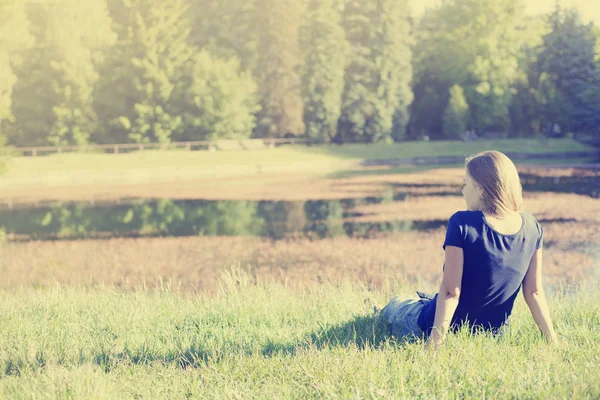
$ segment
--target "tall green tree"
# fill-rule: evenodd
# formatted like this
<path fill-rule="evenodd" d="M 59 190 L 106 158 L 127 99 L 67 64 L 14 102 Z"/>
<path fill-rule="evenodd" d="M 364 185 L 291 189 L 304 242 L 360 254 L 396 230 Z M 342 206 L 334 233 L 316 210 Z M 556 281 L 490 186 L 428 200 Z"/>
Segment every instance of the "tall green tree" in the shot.
<path fill-rule="evenodd" d="M 342 99 L 342 112 L 339 123 L 337 140 L 341 142 L 354 141 L 367 141 L 371 142 L 390 140 L 395 116 L 400 105 L 405 108 L 411 102 L 406 99 L 400 99 L 400 96 L 409 95 L 407 90 L 400 90 L 410 82 L 412 73 L 410 66 L 411 54 L 410 45 L 410 31 L 408 2 L 401 0 L 357 0 L 347 3 L 344 11 L 342 21 L 350 47 L 348 64 L 345 77 L 345 87 Z"/>
<path fill-rule="evenodd" d="M 30 32 L 29 22 L 26 15 L 23 0 L 0 0 L 0 140 L 6 140 L 4 137 L 4 128 L 6 124 L 15 121 L 12 110 L 13 90 L 17 82 L 17 78 L 15 70 L 22 63 L 24 54 L 34 43 L 34 38 Z"/>
<path fill-rule="evenodd" d="M 190 43 L 201 49 L 206 50 L 211 54 L 221 59 L 228 59 L 235 57 L 240 60 L 240 65 L 243 70 L 255 71 L 258 61 L 258 53 L 257 49 L 259 34 L 261 27 L 257 21 L 258 17 L 256 0 L 189 0 L 192 27 L 189 39 Z"/>
<path fill-rule="evenodd" d="M 181 94 L 174 96 L 180 100 L 180 108 L 179 112 L 183 117 L 183 132 L 175 138 L 179 140 L 199 140 L 238 139 L 247 138 L 251 136 L 256 125 L 256 119 L 255 115 L 259 110 L 258 86 L 249 71 L 242 71 L 239 60 L 234 57 L 227 60 L 222 60 L 212 55 L 207 50 L 203 50 L 195 55 L 187 67 L 186 76 L 189 81 L 189 85 L 180 85 Z"/>
<path fill-rule="evenodd" d="M 302 82 L 302 90 L 304 102 L 304 120 L 306 127 L 307 136 L 320 142 L 328 142 L 335 136 L 338 122 L 341 112 L 341 101 L 344 85 L 344 74 L 347 56 L 347 45 L 344 31 L 340 24 L 340 13 L 333 0 L 309 0 L 308 5 L 301 32 L 302 50 L 305 60 Z"/>
<path fill-rule="evenodd" d="M 97 117 L 93 105 L 93 93 L 99 78 L 98 70 L 107 48 L 115 43 L 116 36 L 112 30 L 105 0 L 95 0 L 83 2 L 76 0 L 61 0 L 65 2 L 62 7 L 53 6 L 51 10 L 53 29 L 57 32 L 56 47 L 60 43 L 59 51 L 61 56 L 49 62 L 56 82 L 54 88 L 58 98 L 57 104 L 53 107 L 54 121 L 50 129 L 48 141 L 54 145 L 75 144 L 82 145 L 87 144 L 97 128 Z"/>
<path fill-rule="evenodd" d="M 463 89 L 458 84 L 451 87 L 449 92 L 450 96 L 448 104 L 443 116 L 444 137 L 451 139 L 458 139 L 462 138 L 467 128 L 469 110 L 469 106 L 465 98 Z"/>
<path fill-rule="evenodd" d="M 528 17 L 521 29 L 524 38 L 522 47 L 519 52 L 517 76 L 512 88 L 513 94 L 509 110 L 511 124 L 510 129 L 510 137 L 522 137 L 540 134 L 542 122 L 541 117 L 541 110 L 536 89 L 536 66 L 539 55 L 543 49 L 543 37 L 549 32 L 549 28 L 546 16 L 540 15 Z"/>
<path fill-rule="evenodd" d="M 86 144 L 96 128 L 97 119 L 93 107 L 93 89 L 98 80 L 97 63 L 97 56 L 114 41 L 115 37 L 110 28 L 105 0 L 94 0 L 84 3 L 73 0 L 59 0 L 52 3 L 28 3 L 27 12 L 37 44 L 27 55 L 23 64 L 19 70 L 19 79 L 15 92 L 13 108 L 16 120 L 13 129 L 15 142 L 22 144 L 51 144 L 55 145 L 78 144 Z"/>
<path fill-rule="evenodd" d="M 558 5 L 549 18 L 551 30 L 544 38 L 543 50 L 539 56 L 537 64 L 537 88 L 543 108 L 545 123 L 548 128 L 549 133 L 553 133 L 552 128 L 555 124 L 559 124 L 563 134 L 569 131 L 578 132 L 595 131 L 600 127 L 599 121 L 600 109 L 597 101 L 600 88 L 600 66 L 596 58 L 596 35 L 592 24 L 584 24 L 577 11 L 563 9 Z"/>
<path fill-rule="evenodd" d="M 259 59 L 256 74 L 261 90 L 261 110 L 258 116 L 257 135 L 271 137 L 282 137 L 288 135 L 301 135 L 305 133 L 305 126 L 303 120 L 303 103 L 301 95 L 299 70 L 302 63 L 301 53 L 299 47 L 299 31 L 303 10 L 302 2 L 294 0 L 257 0 L 257 23 L 260 28 L 260 34 L 258 44 Z"/>
<path fill-rule="evenodd" d="M 479 132 L 493 131 L 498 132 L 509 132 L 509 109 L 512 93 L 511 88 L 516 78 L 518 69 L 518 55 L 523 39 L 520 28 L 525 14 L 523 0 L 454 0 L 441 3 L 438 7 L 426 13 L 419 25 L 415 59 L 415 97 L 411 127 L 412 133 L 426 131 L 431 137 L 440 137 L 443 131 L 442 116 L 448 100 L 448 89 L 456 84 L 463 87 L 467 101 L 471 108 L 470 124 Z"/>
<path fill-rule="evenodd" d="M 110 14 L 114 21 L 113 29 L 118 33 L 118 43 L 110 50 L 96 97 L 96 106 L 101 119 L 107 122 L 97 141 L 146 143 L 150 142 L 169 143 L 174 133 L 180 132 L 182 128 L 182 116 L 173 109 L 178 100 L 173 98 L 178 84 L 186 84 L 184 77 L 186 64 L 190 61 L 195 49 L 188 42 L 191 26 L 188 12 L 189 8 L 186 0 L 108 0 Z"/>

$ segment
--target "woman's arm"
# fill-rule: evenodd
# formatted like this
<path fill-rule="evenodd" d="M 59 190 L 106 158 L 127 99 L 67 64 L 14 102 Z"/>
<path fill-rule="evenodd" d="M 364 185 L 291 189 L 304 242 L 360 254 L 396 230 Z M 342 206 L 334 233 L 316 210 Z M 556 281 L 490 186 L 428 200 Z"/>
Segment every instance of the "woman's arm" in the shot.
<path fill-rule="evenodd" d="M 464 256 L 462 248 L 453 246 L 446 246 L 445 255 L 445 262 L 443 278 L 439 291 L 436 305 L 436 309 L 433 328 L 430 336 L 426 344 L 426 348 L 435 347 L 439 346 L 442 342 L 458 305 L 460 294 L 463 269 Z"/>
<path fill-rule="evenodd" d="M 526 302 L 537 325 L 547 340 L 553 342 L 558 339 L 554 330 L 542 284 L 542 248 L 536 250 L 531 260 L 523 282 L 523 294 Z"/>

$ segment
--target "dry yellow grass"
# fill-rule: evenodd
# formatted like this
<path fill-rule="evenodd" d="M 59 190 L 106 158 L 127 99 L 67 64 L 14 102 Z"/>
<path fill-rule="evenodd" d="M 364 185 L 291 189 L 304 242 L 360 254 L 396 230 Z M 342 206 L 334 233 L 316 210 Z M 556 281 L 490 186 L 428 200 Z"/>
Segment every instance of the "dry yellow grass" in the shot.
<path fill-rule="evenodd" d="M 54 242 L 9 243 L 2 247 L 0 288 L 13 288 L 17 286 L 45 286 L 55 284 L 92 286 L 100 284 L 114 285 L 126 289 L 136 287 L 142 282 L 151 287 L 169 280 L 183 292 L 200 290 L 210 292 L 215 290 L 218 275 L 236 265 L 249 269 L 254 276 L 260 276 L 288 283 L 289 287 L 317 284 L 322 281 L 354 279 L 379 288 L 388 280 L 412 283 L 417 287 L 429 287 L 440 278 L 443 259 L 442 243 L 445 232 L 441 229 L 436 231 L 404 233 L 366 240 L 343 237 L 316 241 L 305 240 L 272 242 L 255 238 L 229 237 L 207 237 L 124 239 Z M 548 284 L 573 283 L 594 276 L 598 277 L 599 263 L 600 223 L 596 222 L 545 223 L 545 277 Z"/>
<path fill-rule="evenodd" d="M 249 269 L 254 276 L 264 276 L 286 282 L 291 286 L 347 279 L 355 279 L 377 287 L 389 280 L 405 281 L 421 285 L 431 285 L 439 279 L 443 260 L 442 244 L 444 229 L 434 231 L 403 233 L 364 240 L 344 237 L 314 241 L 308 239 L 276 242 L 254 238 L 232 237 L 205 237 L 6 243 L 1 247 L 0 268 L 0 288 L 12 288 L 18 286 L 46 286 L 55 283 L 87 286 L 101 284 L 115 285 L 126 289 L 136 287 L 142 282 L 151 287 L 169 280 L 183 292 L 199 290 L 210 292 L 214 290 L 219 274 L 235 265 Z M 360 221 L 409 220 L 446 220 L 456 211 L 465 208 L 459 193 L 463 170 L 457 167 L 411 174 L 360 176 L 342 179 L 316 180 L 298 176 L 285 182 L 277 178 L 260 185 L 233 180 L 220 182 L 217 187 L 207 187 L 195 193 L 203 198 L 223 198 L 304 200 L 313 198 L 361 197 L 367 194 L 380 194 L 392 187 L 394 191 L 410 194 L 405 202 L 361 206 L 354 210 L 364 215 L 352 219 Z M 524 210 L 533 213 L 543 224 L 546 232 L 545 273 L 547 282 L 552 284 L 576 282 L 600 275 L 600 201 L 583 195 L 539 192 L 527 192 Z M 521 172 L 553 177 L 599 176 L 597 171 L 535 169 Z M 178 184 L 146 187 L 148 196 L 154 192 L 173 198 L 193 196 L 195 188 L 191 187 L 189 192 L 175 190 Z M 131 196 L 141 187 L 132 187 Z"/>

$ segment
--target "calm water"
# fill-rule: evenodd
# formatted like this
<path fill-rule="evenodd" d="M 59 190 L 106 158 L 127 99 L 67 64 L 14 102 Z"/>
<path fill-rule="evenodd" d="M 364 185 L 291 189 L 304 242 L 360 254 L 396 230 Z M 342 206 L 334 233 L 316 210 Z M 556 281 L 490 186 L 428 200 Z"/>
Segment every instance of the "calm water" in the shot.
<path fill-rule="evenodd" d="M 381 232 L 403 232 L 420 229 L 429 229 L 444 225 L 445 221 L 416 222 L 412 221 L 362 222 L 348 222 L 348 218 L 361 216 L 352 210 L 359 205 L 394 201 L 394 198 L 370 197 L 359 199 L 293 201 L 264 201 L 148 200 L 134 200 L 127 204 L 93 205 L 86 203 L 65 203 L 42 207 L 0 211 L 0 223 L 11 238 L 35 239 L 158 236 L 220 235 L 233 236 L 249 235 L 278 239 L 294 237 L 322 238 L 343 235 L 365 237 Z"/>
<path fill-rule="evenodd" d="M 407 185 L 391 185 L 384 196 L 355 199 L 294 201 L 244 201 L 172 200 L 132 199 L 118 204 L 60 203 L 38 207 L 0 210 L 0 225 L 8 235 L 9 239 L 24 240 L 38 239 L 45 240 L 80 238 L 99 238 L 116 237 L 213 235 L 224 236 L 257 236 L 276 239 L 306 237 L 311 238 L 321 238 L 345 235 L 353 237 L 371 237 L 380 233 L 435 229 L 445 225 L 446 220 L 417 221 L 403 220 L 375 222 L 356 222 L 351 219 L 362 215 L 355 210 L 358 205 L 386 203 L 403 201 L 406 196 Z M 600 198 L 600 176 L 554 178 L 521 174 L 524 190 L 578 193 Z M 459 196 L 459 188 L 451 191 L 441 191 L 428 194 Z"/>

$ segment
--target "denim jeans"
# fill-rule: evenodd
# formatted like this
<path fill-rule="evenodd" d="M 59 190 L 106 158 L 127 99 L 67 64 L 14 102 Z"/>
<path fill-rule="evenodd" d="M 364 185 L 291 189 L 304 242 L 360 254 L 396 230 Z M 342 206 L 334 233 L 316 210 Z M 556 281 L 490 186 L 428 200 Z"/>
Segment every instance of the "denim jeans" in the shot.
<path fill-rule="evenodd" d="M 387 324 L 388 333 L 399 339 L 411 339 L 424 337 L 424 333 L 417 323 L 423 307 L 431 300 L 431 296 L 426 295 L 418 292 L 419 297 L 406 299 L 402 299 L 397 296 L 393 297 L 390 301 L 381 311 L 381 316 Z"/>

